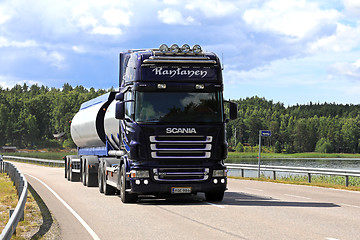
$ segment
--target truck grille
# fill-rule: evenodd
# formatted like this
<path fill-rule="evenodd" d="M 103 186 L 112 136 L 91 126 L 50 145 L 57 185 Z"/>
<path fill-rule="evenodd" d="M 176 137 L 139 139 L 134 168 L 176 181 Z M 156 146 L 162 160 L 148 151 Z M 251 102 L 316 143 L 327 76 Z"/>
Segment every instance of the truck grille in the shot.
<path fill-rule="evenodd" d="M 157 169 L 153 169 L 154 177 L 155 180 L 158 181 L 203 181 L 208 179 L 209 175 L 209 168 L 159 168 Z"/>
<path fill-rule="evenodd" d="M 151 136 L 150 139 L 151 157 L 154 158 L 211 158 L 212 140 L 212 136 L 199 136 L 177 135 L 175 136 Z"/>

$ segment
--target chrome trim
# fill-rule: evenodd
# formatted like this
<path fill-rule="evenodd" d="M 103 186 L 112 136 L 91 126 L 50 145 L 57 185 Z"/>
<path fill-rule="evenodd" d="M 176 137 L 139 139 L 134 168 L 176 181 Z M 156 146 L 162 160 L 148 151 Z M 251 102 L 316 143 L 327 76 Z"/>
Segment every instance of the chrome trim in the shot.
<path fill-rule="evenodd" d="M 160 168 L 158 169 L 153 169 L 154 178 L 156 181 L 171 182 L 176 182 L 195 181 L 204 181 L 209 179 L 210 168 Z M 178 179 L 174 179 L 160 178 L 162 176 L 180 177 Z M 180 179 L 184 177 L 197 177 L 199 178 L 191 179 Z M 195 170 L 192 173 L 191 170 Z M 199 171 L 199 170 L 203 170 L 204 171 Z"/>
<path fill-rule="evenodd" d="M 205 144 L 205 148 L 158 148 L 157 149 L 156 144 L 150 144 L 150 146 L 151 150 L 158 151 L 196 151 L 203 150 L 210 151 L 212 149 L 212 145 L 210 144 Z M 177 146 L 175 145 L 174 145 L 175 147 Z"/>
<path fill-rule="evenodd" d="M 214 60 L 176 60 L 178 59 L 170 60 L 157 60 L 147 59 L 142 62 L 144 63 L 175 63 L 184 64 L 189 63 L 206 64 L 216 64 L 216 61 Z"/>
<path fill-rule="evenodd" d="M 150 142 L 153 143 L 211 143 L 213 139 L 213 137 L 211 136 L 206 136 L 206 140 L 204 141 L 188 140 L 190 141 L 182 141 L 174 140 L 176 141 L 171 140 L 163 141 L 156 140 L 156 137 L 169 137 L 169 135 L 161 135 L 157 136 L 150 136 Z M 176 137 L 180 138 L 184 137 L 189 138 L 194 137 L 194 138 L 198 137 L 202 137 L 203 136 L 194 135 L 196 136 L 178 135 L 180 136 L 175 135 L 171 135 L 171 137 L 177 138 Z"/>
<path fill-rule="evenodd" d="M 209 158 L 211 157 L 211 153 L 209 152 L 204 152 L 205 155 L 203 156 L 156 156 L 159 151 L 157 152 L 151 152 L 152 159 L 153 158 L 161 158 L 176 159 L 180 158 L 191 159 L 198 159 Z M 179 153 L 183 153 L 185 152 L 179 151 Z M 192 153 L 189 151 L 187 152 L 185 153 Z M 166 152 L 166 150 L 161 151 L 164 152 Z"/>

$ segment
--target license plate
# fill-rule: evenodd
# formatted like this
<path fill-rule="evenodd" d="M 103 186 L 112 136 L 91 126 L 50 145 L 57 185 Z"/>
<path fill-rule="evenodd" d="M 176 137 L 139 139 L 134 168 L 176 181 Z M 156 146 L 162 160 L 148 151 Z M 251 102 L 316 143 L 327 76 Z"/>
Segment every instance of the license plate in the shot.
<path fill-rule="evenodd" d="M 171 193 L 174 194 L 178 194 L 191 193 L 191 187 L 172 187 L 171 189 Z"/>

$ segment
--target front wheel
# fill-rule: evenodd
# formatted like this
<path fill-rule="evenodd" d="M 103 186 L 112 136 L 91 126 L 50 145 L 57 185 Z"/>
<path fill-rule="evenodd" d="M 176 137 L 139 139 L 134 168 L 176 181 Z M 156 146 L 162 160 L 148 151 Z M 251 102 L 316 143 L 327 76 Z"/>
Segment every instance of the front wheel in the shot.
<path fill-rule="evenodd" d="M 222 201 L 224 196 L 224 191 L 220 191 L 222 192 L 209 192 L 205 193 L 206 201 L 212 202 L 215 201 Z"/>
<path fill-rule="evenodd" d="M 132 194 L 127 192 L 126 189 L 126 174 L 125 167 L 124 163 L 121 167 L 120 176 L 120 197 L 122 202 L 125 203 L 133 203 L 137 201 L 138 199 L 138 195 L 136 194 Z"/>

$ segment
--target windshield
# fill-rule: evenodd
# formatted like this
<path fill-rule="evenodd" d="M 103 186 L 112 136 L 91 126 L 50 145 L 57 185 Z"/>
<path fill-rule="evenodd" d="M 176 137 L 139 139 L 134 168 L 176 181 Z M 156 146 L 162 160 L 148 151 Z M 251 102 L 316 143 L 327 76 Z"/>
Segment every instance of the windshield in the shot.
<path fill-rule="evenodd" d="M 218 123 L 222 122 L 223 113 L 222 115 L 221 93 L 219 92 L 206 93 L 200 92 L 136 92 L 135 122 L 150 122 L 173 123 Z"/>

